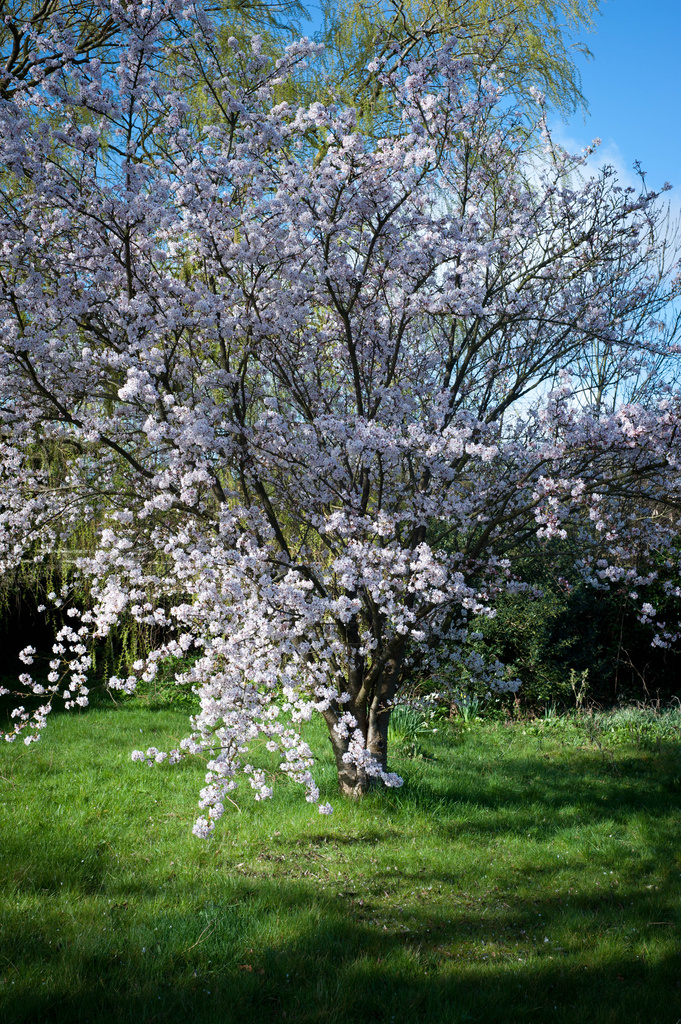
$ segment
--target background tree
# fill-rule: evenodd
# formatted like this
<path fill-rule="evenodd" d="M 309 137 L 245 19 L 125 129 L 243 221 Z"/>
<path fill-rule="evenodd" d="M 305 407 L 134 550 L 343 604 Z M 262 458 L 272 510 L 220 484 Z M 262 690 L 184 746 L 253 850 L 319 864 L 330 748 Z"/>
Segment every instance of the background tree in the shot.
<path fill-rule="evenodd" d="M 395 60 L 419 59 L 429 46 L 440 45 L 451 36 L 457 36 L 459 54 L 471 59 L 479 74 L 492 70 L 497 81 L 503 81 L 518 103 L 531 104 L 539 91 L 552 107 L 565 114 L 586 105 L 575 56 L 591 54 L 580 35 L 591 30 L 599 7 L 598 0 L 438 0 L 421 4 L 418 0 L 361 1 L 343 0 L 339 3 L 323 3 L 324 37 L 327 47 L 326 70 L 332 87 L 346 103 L 360 108 L 366 118 L 381 120 L 390 116 L 389 96 L 382 96 L 382 84 L 373 67 L 376 61 Z"/>

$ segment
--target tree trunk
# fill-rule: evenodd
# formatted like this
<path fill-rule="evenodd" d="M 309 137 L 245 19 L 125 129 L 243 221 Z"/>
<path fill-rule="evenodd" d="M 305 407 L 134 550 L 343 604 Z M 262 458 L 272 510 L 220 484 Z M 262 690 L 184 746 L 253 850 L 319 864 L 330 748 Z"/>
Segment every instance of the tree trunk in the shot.
<path fill-rule="evenodd" d="M 367 748 L 379 763 L 383 771 L 387 771 L 388 739 L 388 731 L 391 708 L 384 706 L 382 701 L 376 696 L 370 708 L 366 744 Z"/>
<path fill-rule="evenodd" d="M 353 763 L 348 763 L 342 759 L 348 751 L 353 729 L 348 737 L 341 737 L 335 730 L 336 719 L 335 715 L 325 716 L 329 730 L 329 736 L 333 750 L 336 763 L 339 786 L 342 795 L 355 799 L 361 798 L 370 788 L 371 780 L 364 770 L 360 769 Z M 366 709 L 351 705 L 344 705 L 343 711 L 349 711 L 357 720 L 357 726 L 365 737 L 367 732 L 367 722 Z"/>
<path fill-rule="evenodd" d="M 336 762 L 339 787 L 341 794 L 352 799 L 359 799 L 368 792 L 372 782 L 371 778 L 354 764 L 348 764 L 342 760 L 342 756 L 347 750 L 348 744 L 347 740 L 335 739 L 331 733 L 331 740 Z"/>
<path fill-rule="evenodd" d="M 374 757 L 383 771 L 387 771 L 388 747 L 388 731 L 392 700 L 397 689 L 401 659 L 391 659 L 374 689 L 373 699 L 359 704 L 352 702 L 343 705 L 343 711 L 353 714 L 363 738 L 364 745 Z M 342 757 L 347 753 L 353 729 L 350 736 L 343 738 L 335 731 L 336 715 L 329 711 L 325 716 L 336 762 L 340 792 L 354 799 L 360 799 L 378 780 L 354 764 L 345 762 Z"/>

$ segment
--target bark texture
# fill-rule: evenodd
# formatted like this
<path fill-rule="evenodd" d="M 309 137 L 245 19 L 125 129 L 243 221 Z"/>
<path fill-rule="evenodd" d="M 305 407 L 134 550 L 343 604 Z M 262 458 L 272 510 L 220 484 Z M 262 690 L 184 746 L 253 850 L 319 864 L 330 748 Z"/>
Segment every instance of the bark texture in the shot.
<path fill-rule="evenodd" d="M 366 680 L 362 680 L 352 700 L 343 706 L 342 710 L 353 715 L 363 738 L 364 747 L 371 753 L 383 771 L 388 771 L 388 733 L 392 702 L 398 688 L 402 658 L 393 658 L 384 665 L 383 670 L 370 686 Z M 325 715 L 337 768 L 339 787 L 342 794 L 353 799 L 358 799 L 365 795 L 373 785 L 380 781 L 355 764 L 343 759 L 349 750 L 353 729 L 347 737 L 339 735 L 335 727 L 338 721 L 338 712 L 329 710 Z"/>

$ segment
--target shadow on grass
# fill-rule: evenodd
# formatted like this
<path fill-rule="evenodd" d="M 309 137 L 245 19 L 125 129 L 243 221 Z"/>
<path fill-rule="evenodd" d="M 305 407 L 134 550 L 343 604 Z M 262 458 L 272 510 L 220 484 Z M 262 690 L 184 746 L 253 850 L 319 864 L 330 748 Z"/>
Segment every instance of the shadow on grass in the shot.
<path fill-rule="evenodd" d="M 75 825 L 52 819 L 49 845 L 39 858 L 19 831 L 3 834 L 1 854 L 6 896 L 0 935 L 0 1021 L 4 1024 L 266 1024 L 283 1021 L 287 1024 L 432 1024 L 556 1022 L 560 1024 L 677 1024 L 681 1018 L 681 976 L 679 894 L 679 831 L 670 816 L 680 799 L 673 780 L 681 773 L 673 756 L 618 755 L 615 768 L 594 752 L 577 752 L 557 765 L 540 749 L 534 754 L 492 751 L 487 763 L 444 750 L 439 776 L 414 769 L 402 792 L 372 795 L 351 825 L 332 818 L 327 832 L 305 826 L 288 836 L 283 810 L 260 856 L 252 855 L 240 875 L 230 846 L 195 847 L 189 866 L 175 875 L 164 859 L 183 824 L 161 841 L 153 866 L 129 840 L 144 826 L 145 817 L 132 818 L 143 781 L 126 774 L 131 819 L 123 831 L 88 806 Z M 419 823 L 428 824 L 431 846 L 422 856 L 402 854 L 407 834 L 419 844 Z M 66 762 L 52 768 L 51 753 L 44 766 L 24 770 L 53 782 L 74 774 Z M 563 877 L 556 865 L 553 838 L 561 833 L 573 859 Z M 636 820 L 637 839 L 626 847 L 607 834 Z M 484 883 L 482 864 L 504 854 L 507 863 Z M 101 719 L 101 757 L 119 744 Z M 588 861 L 602 856 L 604 867 L 618 866 L 618 881 Z M 109 775 L 111 787 L 121 782 L 115 769 Z M 458 860 L 447 853 L 456 847 L 463 852 Z M 324 875 L 321 856 L 331 852 Z M 105 799 L 119 800 L 112 787 Z M 655 887 L 646 872 L 655 869 Z"/>
<path fill-rule="evenodd" d="M 513 906 L 499 907 L 482 923 L 479 912 L 462 905 L 425 911 L 408 932 L 395 920 L 363 919 L 370 911 L 353 901 L 313 891 L 308 885 L 268 882 L 232 882 L 228 899 L 214 901 L 199 915 L 165 914 L 162 940 L 155 947 L 133 948 L 126 933 L 124 908 L 120 909 L 112 943 L 99 949 L 92 935 L 73 936 L 59 947 L 55 929 L 24 921 L 24 934 L 5 934 L 0 941 L 0 962 L 4 965 L 0 1001 L 5 1024 L 27 1022 L 136 1024 L 189 1021 L 259 1024 L 279 1020 L 301 1024 L 328 1022 L 489 1022 L 559 1021 L 565 1024 L 676 1024 L 681 996 L 681 963 L 672 946 L 653 962 L 602 944 L 592 962 L 586 961 L 579 948 L 564 948 L 556 941 L 544 942 L 545 935 L 559 935 L 567 916 L 582 915 L 594 931 L 607 932 L 626 916 L 626 928 L 645 932 L 661 924 L 650 921 L 650 902 L 631 887 L 617 894 L 617 902 L 609 895 L 564 899 L 518 900 Z M 289 936 L 267 942 L 268 913 L 276 930 L 284 912 L 289 919 Z M 261 924 L 258 944 L 248 947 L 249 920 L 255 915 Z M 8 965 L 32 964 L 21 985 Z M 62 986 L 53 975 L 55 961 L 62 961 Z M 202 950 L 202 938 L 210 937 L 210 960 Z M 658 897 L 656 911 L 665 912 L 664 900 Z M 173 933 L 183 938 L 176 943 L 167 938 Z M 667 907 L 671 930 L 674 910 Z"/>

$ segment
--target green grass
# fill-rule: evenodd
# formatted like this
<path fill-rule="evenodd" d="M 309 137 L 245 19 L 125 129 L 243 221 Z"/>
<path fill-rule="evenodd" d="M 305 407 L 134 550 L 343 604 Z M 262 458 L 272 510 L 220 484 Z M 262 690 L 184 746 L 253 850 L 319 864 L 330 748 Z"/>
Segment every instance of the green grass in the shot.
<path fill-rule="evenodd" d="M 133 747 L 166 746 L 185 732 L 182 714 L 126 708 L 55 717 L 37 747 L 3 746 L 0 758 L 0 1021 L 13 1022 L 215 1022 L 313 1024 L 324 1022 L 534 1022 L 675 1024 L 681 1017 L 680 896 L 681 868 L 681 766 L 679 740 L 667 736 L 653 748 L 625 735 L 614 741 L 572 722 L 532 725 L 477 724 L 457 737 L 446 725 L 433 737 L 418 740 L 425 756 L 395 763 L 408 779 L 403 790 L 372 794 L 358 807 L 335 798 L 332 765 L 322 733 L 311 735 L 320 752 L 323 797 L 335 803 L 334 816 L 321 818 L 293 786 L 276 789 L 273 802 L 257 806 L 245 791 L 208 844 L 190 836 L 203 770 L 199 761 L 148 769 L 129 760 Z"/>

